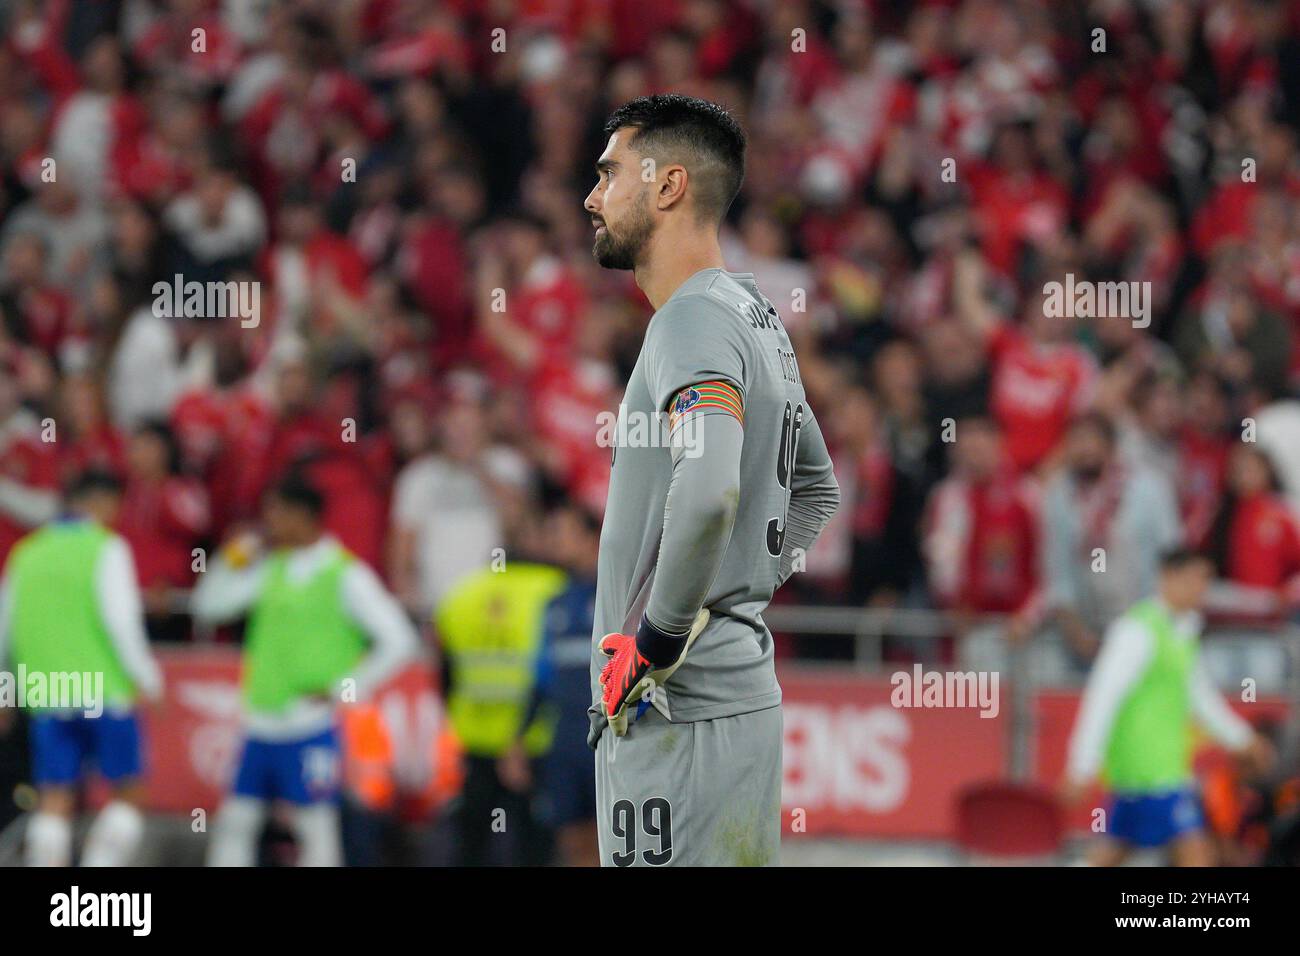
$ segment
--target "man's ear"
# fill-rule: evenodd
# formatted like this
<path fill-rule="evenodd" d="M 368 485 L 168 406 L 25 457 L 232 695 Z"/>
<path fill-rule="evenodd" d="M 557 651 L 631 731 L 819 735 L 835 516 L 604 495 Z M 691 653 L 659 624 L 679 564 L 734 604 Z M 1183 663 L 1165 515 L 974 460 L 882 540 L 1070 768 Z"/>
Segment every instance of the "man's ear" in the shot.
<path fill-rule="evenodd" d="M 662 210 L 667 210 L 681 201 L 685 195 L 689 176 L 684 166 L 678 165 L 671 165 L 664 170 L 657 196 L 657 207 Z"/>

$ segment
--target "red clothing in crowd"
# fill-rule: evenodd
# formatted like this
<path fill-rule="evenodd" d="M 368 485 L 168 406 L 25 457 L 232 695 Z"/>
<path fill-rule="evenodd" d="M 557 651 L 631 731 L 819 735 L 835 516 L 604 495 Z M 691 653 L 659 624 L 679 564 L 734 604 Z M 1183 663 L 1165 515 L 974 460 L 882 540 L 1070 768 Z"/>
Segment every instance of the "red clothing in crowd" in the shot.
<path fill-rule="evenodd" d="M 397 270 L 403 283 L 422 310 L 429 316 L 435 335 L 433 345 L 436 365 L 444 369 L 466 356 L 473 336 L 472 307 L 468 282 L 471 270 L 460 232 L 452 223 L 434 218 L 424 220 L 406 235 L 397 256 Z"/>
<path fill-rule="evenodd" d="M 1012 176 L 995 167 L 975 164 L 968 174 L 973 203 L 973 211 L 980 230 L 982 249 L 990 267 L 1006 275 L 1014 275 L 1021 246 L 1056 235 L 1068 224 L 1069 195 L 1057 181 L 1045 173 Z"/>
<path fill-rule="evenodd" d="M 226 81 L 237 67 L 241 53 L 239 38 L 224 25 L 219 16 L 211 13 L 194 18 L 172 15 L 161 17 L 142 32 L 134 44 L 133 55 L 151 70 L 164 70 L 192 81 L 213 85 Z M 201 49 L 196 49 L 195 30 L 203 30 Z"/>
<path fill-rule="evenodd" d="M 1231 441 L 1223 436 L 1206 434 L 1198 430 L 1185 428 L 1178 438 L 1178 460 L 1177 493 L 1187 541 L 1198 548 L 1204 545 L 1222 496 Z"/>
<path fill-rule="evenodd" d="M 440 68 L 449 68 L 457 72 L 465 70 L 470 64 L 470 46 L 465 37 L 461 36 L 445 22 L 435 20 L 424 25 L 415 33 L 408 35 L 395 29 L 389 31 L 386 24 L 379 25 L 375 35 L 382 35 L 381 31 L 391 33 L 391 38 L 375 44 L 366 61 L 369 74 L 380 78 L 430 75 Z"/>
<path fill-rule="evenodd" d="M 559 260 L 548 256 L 534 262 L 513 295 L 510 311 L 511 319 L 552 356 L 564 356 L 570 359 L 581 319 L 586 309 L 587 299 L 585 288 L 573 271 Z"/>
<path fill-rule="evenodd" d="M 268 249 L 262 261 L 263 270 L 277 285 L 285 272 L 292 274 L 299 269 L 304 270 L 313 293 L 310 321 L 314 330 L 326 334 L 333 334 L 339 320 L 325 291 L 331 287 L 354 301 L 362 299 L 366 292 L 369 279 L 369 266 L 353 242 L 347 237 L 323 229 L 313 234 L 300 248 L 279 244 Z"/>
<path fill-rule="evenodd" d="M 1024 482 L 1007 470 L 980 484 L 960 477 L 952 477 L 937 485 L 927 513 L 927 551 L 930 559 L 931 583 L 941 605 L 989 613 L 1008 613 L 1020 610 L 1036 590 L 1038 537 L 1036 507 Z"/>
<path fill-rule="evenodd" d="M 380 457 L 367 455 L 358 443 L 343 440 L 342 429 L 337 422 L 311 412 L 303 412 L 281 420 L 275 426 L 261 467 L 256 470 L 259 476 L 257 497 L 295 468 L 301 468 L 306 478 L 317 487 L 325 498 L 324 526 L 354 553 L 377 569 L 383 568 L 383 544 L 387 526 L 387 491 L 391 475 L 376 473 L 375 466 Z"/>
<path fill-rule="evenodd" d="M 89 469 L 101 470 L 121 475 L 124 469 L 125 447 L 121 434 L 105 421 L 86 435 L 65 437 L 61 435 L 58 443 L 59 477 L 62 482 L 67 482 Z"/>
<path fill-rule="evenodd" d="M 1003 323 L 994 333 L 989 344 L 993 370 L 990 407 L 1004 430 L 1008 456 L 1018 470 L 1032 469 L 1052 451 L 1063 437 L 1071 419 L 1088 406 L 1097 376 L 1096 362 L 1084 348 L 1068 343 L 1044 345 L 1033 342 L 1016 327 Z"/>
<path fill-rule="evenodd" d="M 106 134 L 94 147 L 101 155 L 110 191 L 122 188 L 121 178 L 139 152 L 138 141 L 148 127 L 148 114 L 138 99 L 128 93 L 119 93 L 107 98 L 83 89 L 80 71 L 62 44 L 72 8 L 68 0 L 53 0 L 45 5 L 42 24 L 34 31 L 25 30 L 9 39 L 10 47 L 53 97 L 55 104 L 49 128 L 56 138 L 63 123 L 74 113 L 84 129 L 89 116 L 95 115 Z"/>
<path fill-rule="evenodd" d="M 340 70 L 327 70 L 315 74 L 303 101 L 296 101 L 289 94 L 284 84 L 278 84 L 267 92 L 244 118 L 241 133 L 253 158 L 256 186 L 268 208 L 277 208 L 283 187 L 312 175 L 322 141 L 322 131 L 333 118 L 342 116 L 351 121 L 368 141 L 383 139 L 388 129 L 388 120 L 381 103 L 360 80 Z"/>
<path fill-rule="evenodd" d="M 1191 223 L 1191 235 L 1194 248 L 1201 256 L 1208 256 L 1216 244 L 1225 239 L 1248 240 L 1251 236 L 1255 205 L 1259 197 L 1268 187 L 1257 182 L 1245 182 L 1231 179 L 1219 185 L 1196 213 Z M 1290 175 L 1281 186 L 1291 199 L 1300 199 L 1300 176 Z"/>
<path fill-rule="evenodd" d="M 888 446 L 883 439 L 873 444 L 867 451 L 856 460 L 854 470 L 854 487 L 851 525 L 854 538 L 861 540 L 877 539 L 884 535 L 894 495 L 895 470 Z"/>
<path fill-rule="evenodd" d="M 17 484 L 27 491 L 37 490 L 55 493 L 59 492 L 58 463 L 53 443 L 42 442 L 38 424 L 33 416 L 20 412 L 11 417 L 7 423 L 0 424 L 0 477 Z M 14 544 L 32 529 L 4 508 L 0 506 L 0 568 Z"/>
<path fill-rule="evenodd" d="M 313 461 L 305 470 L 306 477 L 320 490 L 325 499 L 324 527 L 338 538 L 341 543 L 380 573 L 384 567 L 384 543 L 388 525 L 388 476 L 374 474 L 370 466 L 374 459 L 357 449 L 347 452 L 337 449 Z"/>
<path fill-rule="evenodd" d="M 190 477 L 172 476 L 159 481 L 130 480 L 126 486 L 117 526 L 131 546 L 139 583 L 143 589 L 161 585 L 179 588 L 189 587 L 194 581 L 192 550 L 209 530 L 211 517 L 207 492 L 200 482 Z"/>
<path fill-rule="evenodd" d="M 616 413 L 618 398 L 616 377 L 610 366 L 594 361 L 574 360 L 570 357 L 551 356 L 532 378 L 530 390 L 535 427 L 539 436 L 561 463 L 563 477 L 572 496 L 598 512 L 603 512 L 609 479 L 611 448 L 592 440 L 603 412 Z"/>
<path fill-rule="evenodd" d="M 198 390 L 183 394 L 174 407 L 171 421 L 185 462 L 204 476 L 212 509 L 212 526 L 217 537 L 221 537 L 232 522 L 255 517 L 260 476 L 249 462 L 259 460 L 269 443 L 274 417 L 265 400 L 249 387 L 225 391 Z"/>
<path fill-rule="evenodd" d="M 1234 510 L 1229 529 L 1226 573 L 1229 579 L 1243 585 L 1267 588 L 1281 588 L 1292 575 L 1300 573 L 1300 527 L 1284 499 L 1279 496 L 1265 493 L 1240 500 Z"/>
<path fill-rule="evenodd" d="M 40 288 L 26 288 L 16 297 L 17 317 L 25 335 L 26 340 L 49 356 L 58 357 L 64 342 L 73 332 L 72 310 L 73 305 L 71 297 L 51 285 Z"/>

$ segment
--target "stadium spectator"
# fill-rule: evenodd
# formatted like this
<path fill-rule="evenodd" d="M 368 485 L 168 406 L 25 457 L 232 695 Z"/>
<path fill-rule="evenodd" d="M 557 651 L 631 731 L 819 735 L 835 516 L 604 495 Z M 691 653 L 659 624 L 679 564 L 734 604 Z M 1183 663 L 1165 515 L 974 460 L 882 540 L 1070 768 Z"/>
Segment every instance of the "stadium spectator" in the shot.
<path fill-rule="evenodd" d="M 39 348 L 53 357 L 62 357 L 62 350 L 71 331 L 72 300 L 64 289 L 50 282 L 47 261 L 48 240 L 34 231 L 21 231 L 11 224 L 3 253 L 3 296 L 6 301 L 7 311 L 12 313 L 22 340 Z"/>
<path fill-rule="evenodd" d="M 1200 373 L 1187 383 L 1182 394 L 1183 419 L 1178 432 L 1178 474 L 1177 483 L 1186 541 L 1196 547 L 1203 547 L 1222 494 L 1226 473 L 1227 461 L 1233 442 L 1228 426 L 1229 405 L 1222 383 L 1210 373 Z"/>
<path fill-rule="evenodd" d="M 1280 595 L 1300 571 L 1300 524 L 1280 494 L 1280 482 L 1267 453 L 1261 448 L 1243 444 L 1235 447 L 1229 460 L 1227 490 L 1208 537 L 1208 547 L 1220 577 L 1245 586 L 1266 589 Z"/>
<path fill-rule="evenodd" d="M 845 388 L 831 412 L 832 453 L 842 497 L 839 513 L 845 516 L 851 538 L 851 555 L 845 595 L 849 603 L 887 606 L 900 602 L 912 585 L 920 558 L 914 533 L 918 500 L 912 479 L 897 466 L 891 456 L 888 437 L 878 401 L 861 386 Z M 827 533 L 833 535 L 837 518 L 832 520 Z"/>
<path fill-rule="evenodd" d="M 183 604 L 179 594 L 193 586 L 195 579 L 195 550 L 207 537 L 211 519 L 207 490 L 200 481 L 181 472 L 180 448 L 170 428 L 161 422 L 142 425 L 129 439 L 125 454 L 125 488 L 117 529 L 131 546 L 152 637 L 176 639 L 186 636 L 186 622 L 179 612 Z"/>
<path fill-rule="evenodd" d="M 406 430 L 417 434 L 407 447 L 417 452 L 399 474 L 395 482 L 390 570 L 397 590 L 410 610 L 426 620 L 460 579 L 505 556 L 502 546 L 505 531 L 500 498 L 524 490 L 528 480 L 528 464 L 509 448 L 488 445 L 485 417 L 473 399 L 461 398 L 444 411 L 437 446 L 421 434 L 427 430 L 419 416 L 422 410 L 406 406 L 400 418 Z"/>
<path fill-rule="evenodd" d="M 52 443 L 42 440 L 40 424 L 31 411 L 21 405 L 15 367 L 12 362 L 0 372 L 0 504 L 0 562 L 4 559 L 19 538 L 54 517 L 58 507 L 58 483 L 57 460 Z"/>
<path fill-rule="evenodd" d="M 192 189 L 177 196 L 162 212 L 162 223 L 175 238 L 182 259 L 178 264 L 188 280 L 205 281 L 225 278 L 225 272 L 233 265 L 246 262 L 260 250 L 265 242 L 267 230 L 266 214 L 253 191 L 239 180 L 232 163 L 228 160 L 210 161 L 198 177 Z"/>
<path fill-rule="evenodd" d="M 1001 319 L 985 295 L 988 270 L 978 255 L 969 252 L 959 256 L 955 264 L 953 297 L 958 316 L 985 344 L 991 369 L 990 408 L 1007 435 L 1007 450 L 1013 464 L 1021 471 L 1050 466 L 1045 460 L 1057 450 L 1071 419 L 1091 406 L 1096 385 L 1097 367 L 1089 352 L 1069 340 L 1073 319 L 1050 314 L 1044 303 L 1045 283 L 1031 284 L 1023 302 L 1021 326 Z"/>
<path fill-rule="evenodd" d="M 1154 585 L 1159 553 L 1181 541 L 1182 531 L 1173 490 L 1160 474 L 1122 461 L 1117 453 L 1115 426 L 1099 413 L 1086 413 L 1070 425 L 1065 452 L 1065 468 L 1045 488 L 1041 512 L 1042 576 L 1046 607 L 1057 623 L 1068 655 L 1076 662 L 1088 660 L 1095 652 L 1102 629 Z"/>
<path fill-rule="evenodd" d="M 59 458 L 60 482 L 70 482 L 83 472 L 93 470 L 121 474 L 125 463 L 125 448 L 121 435 L 111 424 L 106 416 L 98 383 L 83 374 L 70 374 L 64 378 L 59 389 L 57 421 L 63 433 L 54 444 Z"/>
<path fill-rule="evenodd" d="M 938 485 L 930 499 L 925 548 L 932 594 L 939 605 L 965 612 L 1016 612 L 1022 610 L 1037 586 L 1039 539 L 1037 503 L 1029 483 L 1015 475 L 1004 455 L 1000 432 L 995 422 L 988 418 L 967 418 L 954 423 L 962 439 L 952 445 L 956 461 L 951 475 Z"/>

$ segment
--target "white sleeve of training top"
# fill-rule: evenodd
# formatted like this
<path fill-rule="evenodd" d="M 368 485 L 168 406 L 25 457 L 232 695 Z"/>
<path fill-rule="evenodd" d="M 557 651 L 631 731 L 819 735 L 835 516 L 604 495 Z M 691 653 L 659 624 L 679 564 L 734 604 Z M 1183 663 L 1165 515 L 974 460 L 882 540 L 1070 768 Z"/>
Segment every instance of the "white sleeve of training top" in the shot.
<path fill-rule="evenodd" d="M 143 606 L 133 559 L 127 541 L 115 536 L 104 549 L 96 569 L 96 589 L 101 615 L 123 667 L 139 689 L 148 697 L 157 697 L 163 688 L 161 671 L 150 649 L 144 627 Z"/>
<path fill-rule="evenodd" d="M 234 568 L 219 554 L 213 558 L 206 570 L 198 575 L 198 581 L 191 597 L 191 611 L 196 620 L 203 624 L 214 625 L 229 623 L 246 615 L 255 603 L 261 591 L 266 567 L 264 559 L 244 568 Z"/>
<path fill-rule="evenodd" d="M 1243 750 L 1253 740 L 1253 731 L 1249 724 L 1232 710 L 1214 686 L 1202 662 L 1198 661 L 1192 674 L 1190 690 L 1192 710 L 1197 721 L 1222 745 L 1234 751 Z"/>
<path fill-rule="evenodd" d="M 1148 628 L 1131 618 L 1121 616 L 1108 628 L 1101 648 L 1088 679 L 1070 741 L 1067 769 L 1068 779 L 1078 783 L 1086 783 L 1094 779 L 1100 768 L 1112 725 L 1124 698 L 1146 666 L 1154 649 L 1153 638 Z"/>
<path fill-rule="evenodd" d="M 355 681 L 358 700 L 364 699 L 415 657 L 419 646 L 418 635 L 402 607 L 385 588 L 373 570 L 361 560 L 351 562 L 342 579 L 341 586 L 343 603 L 347 612 L 372 641 L 372 648 L 350 676 Z"/>

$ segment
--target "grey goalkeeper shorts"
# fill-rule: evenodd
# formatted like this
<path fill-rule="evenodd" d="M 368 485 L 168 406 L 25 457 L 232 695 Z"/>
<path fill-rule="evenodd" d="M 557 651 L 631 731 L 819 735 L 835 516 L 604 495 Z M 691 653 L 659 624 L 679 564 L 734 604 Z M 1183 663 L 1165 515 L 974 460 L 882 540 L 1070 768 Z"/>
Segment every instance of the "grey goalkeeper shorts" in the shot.
<path fill-rule="evenodd" d="M 619 739 L 608 728 L 601 734 L 596 752 L 596 789 L 601 865 L 606 866 L 778 866 L 781 827 L 782 713 L 780 705 L 753 712 L 708 720 L 671 723 L 652 707 Z"/>

